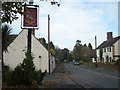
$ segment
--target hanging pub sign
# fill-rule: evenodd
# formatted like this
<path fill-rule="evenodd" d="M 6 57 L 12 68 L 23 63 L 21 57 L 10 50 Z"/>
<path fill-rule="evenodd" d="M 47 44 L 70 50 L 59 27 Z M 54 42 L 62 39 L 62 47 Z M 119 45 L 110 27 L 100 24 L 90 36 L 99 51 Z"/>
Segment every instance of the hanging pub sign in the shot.
<path fill-rule="evenodd" d="M 24 26 L 29 26 L 36 27 L 37 25 L 37 8 L 27 8 L 25 9 L 24 18 Z"/>
<path fill-rule="evenodd" d="M 22 21 L 21 19 L 22 23 L 21 26 L 22 24 L 22 29 L 32 29 L 30 28 L 38 29 L 38 25 L 39 17 L 38 19 L 39 15 L 38 13 L 40 12 L 38 12 L 39 8 L 38 10 L 39 6 L 35 5 L 26 5 L 24 8 L 24 15 L 22 15 Z"/>

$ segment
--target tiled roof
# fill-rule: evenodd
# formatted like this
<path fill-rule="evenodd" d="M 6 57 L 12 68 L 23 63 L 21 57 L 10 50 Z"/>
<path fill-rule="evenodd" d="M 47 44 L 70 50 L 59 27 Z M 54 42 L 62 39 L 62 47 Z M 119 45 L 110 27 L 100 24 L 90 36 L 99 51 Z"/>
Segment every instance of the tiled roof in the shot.
<path fill-rule="evenodd" d="M 120 36 L 113 38 L 108 41 L 105 41 L 96 48 L 99 49 L 106 47 L 111 46 L 114 44 L 114 43 L 120 39 Z"/>
<path fill-rule="evenodd" d="M 11 42 L 12 44 L 13 40 L 19 35 L 11 34 L 13 35 L 9 35 L 9 40 L 7 44 L 7 46 L 9 46 Z"/>

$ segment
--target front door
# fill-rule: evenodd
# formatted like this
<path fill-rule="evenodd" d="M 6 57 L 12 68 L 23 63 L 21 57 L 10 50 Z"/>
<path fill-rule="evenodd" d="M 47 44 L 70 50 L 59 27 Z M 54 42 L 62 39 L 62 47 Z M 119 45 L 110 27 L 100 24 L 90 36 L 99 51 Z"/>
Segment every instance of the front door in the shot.
<path fill-rule="evenodd" d="M 109 58 L 107 54 L 106 59 L 107 64 L 109 62 Z"/>

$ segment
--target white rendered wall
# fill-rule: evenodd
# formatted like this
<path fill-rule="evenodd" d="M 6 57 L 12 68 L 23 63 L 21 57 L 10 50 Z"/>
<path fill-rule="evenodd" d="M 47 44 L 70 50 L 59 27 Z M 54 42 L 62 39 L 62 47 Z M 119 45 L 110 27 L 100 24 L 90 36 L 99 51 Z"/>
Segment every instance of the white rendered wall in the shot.
<path fill-rule="evenodd" d="M 25 57 L 25 53 L 27 50 L 27 30 L 23 30 L 16 38 L 7 48 L 8 52 L 3 52 L 4 63 L 7 65 L 8 65 L 12 68 L 10 69 L 14 69 L 18 64 L 22 63 L 22 62 Z"/>
<path fill-rule="evenodd" d="M 115 49 L 114 55 L 120 55 L 120 38 L 114 45 L 114 51 Z M 118 57 L 115 57 L 115 61 L 117 61 Z"/>
<path fill-rule="evenodd" d="M 8 50 L 8 52 L 3 52 L 4 58 L 4 62 L 5 64 L 10 66 L 11 69 L 14 69 L 18 64 L 22 63 L 22 62 L 25 57 L 25 53 L 27 50 L 27 40 L 28 30 L 23 30 L 15 39 L 7 48 Z M 46 48 L 36 39 L 38 38 L 35 38 L 32 34 L 32 42 L 31 47 L 32 47 L 31 51 L 34 58 L 33 61 L 35 65 L 36 69 L 39 69 L 37 70 L 41 69 L 43 73 L 46 69 L 48 73 L 49 72 L 48 63 L 48 52 Z M 51 59 L 53 62 L 50 67 L 51 67 L 51 70 L 52 72 L 55 67 L 55 62 L 54 57 Z"/>
<path fill-rule="evenodd" d="M 45 50 L 45 48 L 32 34 L 32 54 L 34 58 L 33 60 L 35 64 L 36 68 L 36 69 L 40 69 L 44 72 L 46 69 L 48 73 L 49 72 L 48 69 L 49 71 L 48 66 L 48 52 L 46 48 Z"/>
<path fill-rule="evenodd" d="M 104 57 L 104 62 L 108 61 L 106 60 L 106 57 L 108 54 L 109 60 L 110 60 L 110 57 L 111 57 L 111 59 L 113 59 L 113 53 L 112 52 L 113 52 L 112 46 L 109 46 L 109 47 L 105 47 L 106 48 L 106 52 L 105 53 L 103 48 L 103 57 Z M 111 47 L 111 52 L 109 52 L 107 51 L 107 48 Z M 110 62 L 110 61 L 109 62 Z"/>
<path fill-rule="evenodd" d="M 108 46 L 110 47 L 104 47 L 106 48 L 106 52 L 104 52 L 104 48 L 102 48 L 103 52 L 104 63 L 105 61 L 106 63 L 106 57 L 108 54 L 109 60 L 110 60 L 110 56 L 112 60 L 113 58 L 113 53 L 112 55 L 113 49 L 112 51 L 112 46 Z M 100 61 L 99 58 L 100 60 L 100 49 L 97 49 L 97 60 Z M 108 52 L 107 49 L 108 48 L 111 47 L 111 52 Z M 110 62 L 111 61 L 109 61 L 109 62 Z"/>
<path fill-rule="evenodd" d="M 51 55 L 50 56 L 50 72 L 52 73 L 54 70 L 56 65 L 55 62 L 55 57 Z"/>

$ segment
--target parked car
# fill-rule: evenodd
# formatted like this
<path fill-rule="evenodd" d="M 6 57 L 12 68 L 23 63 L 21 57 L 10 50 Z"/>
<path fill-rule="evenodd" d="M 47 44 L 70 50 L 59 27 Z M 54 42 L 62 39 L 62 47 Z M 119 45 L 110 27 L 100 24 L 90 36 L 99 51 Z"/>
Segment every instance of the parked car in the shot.
<path fill-rule="evenodd" d="M 75 60 L 74 65 L 79 65 L 79 63 L 80 62 L 76 61 Z"/>

